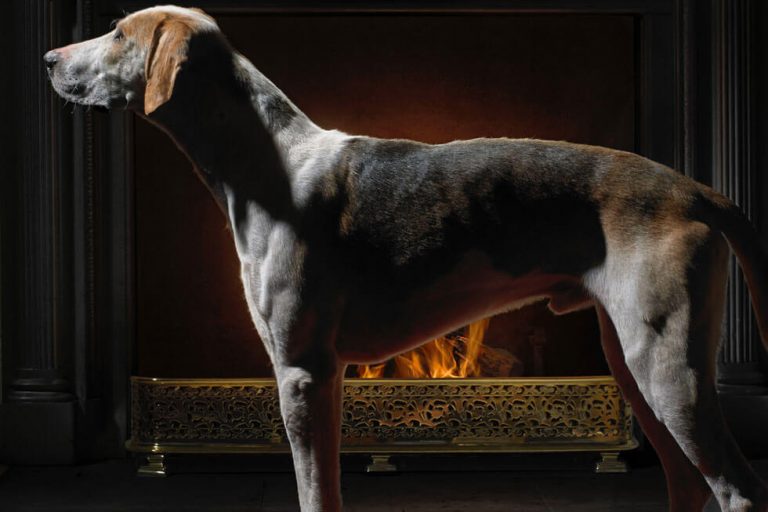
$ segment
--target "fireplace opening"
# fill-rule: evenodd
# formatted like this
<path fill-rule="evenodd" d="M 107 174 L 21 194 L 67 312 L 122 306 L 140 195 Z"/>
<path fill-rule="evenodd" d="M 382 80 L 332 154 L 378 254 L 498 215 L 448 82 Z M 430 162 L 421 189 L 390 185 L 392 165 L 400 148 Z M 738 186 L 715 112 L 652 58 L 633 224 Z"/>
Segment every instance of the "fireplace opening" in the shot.
<path fill-rule="evenodd" d="M 441 15 L 420 13 L 375 15 L 258 15 L 218 17 L 219 24 L 232 43 L 321 127 L 386 138 L 408 138 L 433 143 L 478 137 L 528 137 L 594 144 L 628 150 L 635 149 L 638 98 L 636 18 L 627 15 L 503 14 Z M 161 468 L 163 452 L 288 452 L 288 447 L 269 361 L 249 317 L 239 277 L 239 265 L 224 218 L 186 161 L 166 136 L 142 121 L 135 123 L 137 376 L 132 379 L 131 449 L 150 454 L 149 472 Z M 381 454 L 441 452 L 598 451 L 604 454 L 601 470 L 620 470 L 615 454 L 634 446 L 630 415 L 603 359 L 594 309 L 555 317 L 543 302 L 485 319 L 381 365 L 349 368 L 344 386 L 342 451 L 373 454 L 372 471 L 392 469 Z"/>

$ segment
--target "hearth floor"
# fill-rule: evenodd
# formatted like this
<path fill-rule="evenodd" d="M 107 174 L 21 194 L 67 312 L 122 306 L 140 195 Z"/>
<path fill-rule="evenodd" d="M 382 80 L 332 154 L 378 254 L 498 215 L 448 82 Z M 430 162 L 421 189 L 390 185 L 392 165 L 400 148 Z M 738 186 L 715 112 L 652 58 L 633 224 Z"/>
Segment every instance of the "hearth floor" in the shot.
<path fill-rule="evenodd" d="M 351 512 L 570 512 L 661 512 L 666 510 L 665 487 L 662 472 L 657 466 L 632 470 L 629 474 L 592 474 L 587 471 L 502 471 L 442 472 L 432 471 L 394 474 L 390 476 L 348 473 L 343 475 L 344 510 Z M 293 477 L 290 473 L 208 473 L 176 474 L 166 478 L 138 478 L 131 460 L 121 460 L 73 467 L 10 467 L 0 478 L 0 512 L 94 511 L 103 512 L 131 511 L 218 512 L 238 511 L 261 512 L 297 511 Z M 760 461 L 757 466 L 763 476 L 768 476 L 768 461 Z M 709 506 L 707 510 L 716 511 L 717 507 Z"/>

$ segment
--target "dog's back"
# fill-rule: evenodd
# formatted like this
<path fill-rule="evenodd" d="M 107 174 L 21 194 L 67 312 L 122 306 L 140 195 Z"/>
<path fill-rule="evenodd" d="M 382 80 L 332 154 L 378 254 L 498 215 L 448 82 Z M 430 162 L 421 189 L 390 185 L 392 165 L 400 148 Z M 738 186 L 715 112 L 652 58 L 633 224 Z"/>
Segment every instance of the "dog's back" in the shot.
<path fill-rule="evenodd" d="M 578 275 L 601 262 L 605 254 L 604 206 L 613 205 L 617 218 L 627 219 L 627 230 L 649 229 L 653 216 L 682 208 L 693 199 L 694 183 L 665 167 L 633 154 L 585 145 L 527 139 L 478 139 L 435 145 L 406 141 L 355 137 L 348 140 L 343 159 L 344 172 L 348 173 L 343 194 L 346 200 L 340 219 L 342 240 L 367 256 L 361 259 L 381 271 L 409 279 L 428 279 L 431 269 L 440 272 L 454 264 L 464 251 L 476 250 L 487 254 L 499 269 L 516 276 L 534 269 L 549 273 Z"/>

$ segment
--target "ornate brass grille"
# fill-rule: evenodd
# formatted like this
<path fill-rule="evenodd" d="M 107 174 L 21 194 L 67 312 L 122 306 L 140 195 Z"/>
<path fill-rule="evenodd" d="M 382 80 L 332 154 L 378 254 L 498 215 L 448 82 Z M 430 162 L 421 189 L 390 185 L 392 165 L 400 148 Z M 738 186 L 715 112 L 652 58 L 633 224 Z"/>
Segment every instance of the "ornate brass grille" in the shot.
<path fill-rule="evenodd" d="M 582 377 L 578 378 L 452 379 L 417 380 L 391 379 L 376 380 L 349 379 L 345 382 L 342 430 L 342 451 L 375 453 L 434 452 L 600 451 L 616 452 L 637 446 L 632 434 L 631 414 L 611 377 Z M 280 414 L 274 379 L 158 379 L 134 377 L 132 381 L 132 417 L 129 450 L 148 453 L 193 452 L 217 453 L 236 452 L 285 452 L 289 450 Z"/>

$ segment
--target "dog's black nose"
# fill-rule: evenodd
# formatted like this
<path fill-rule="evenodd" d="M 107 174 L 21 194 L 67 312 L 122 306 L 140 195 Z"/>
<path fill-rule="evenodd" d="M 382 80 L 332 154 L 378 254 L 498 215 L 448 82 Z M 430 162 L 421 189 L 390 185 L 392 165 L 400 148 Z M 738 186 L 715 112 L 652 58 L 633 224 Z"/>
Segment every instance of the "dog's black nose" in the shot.
<path fill-rule="evenodd" d="M 50 50 L 52 51 L 47 52 L 43 57 L 44 62 L 47 69 L 50 70 L 54 67 L 59 60 L 60 56 L 55 50 Z"/>

